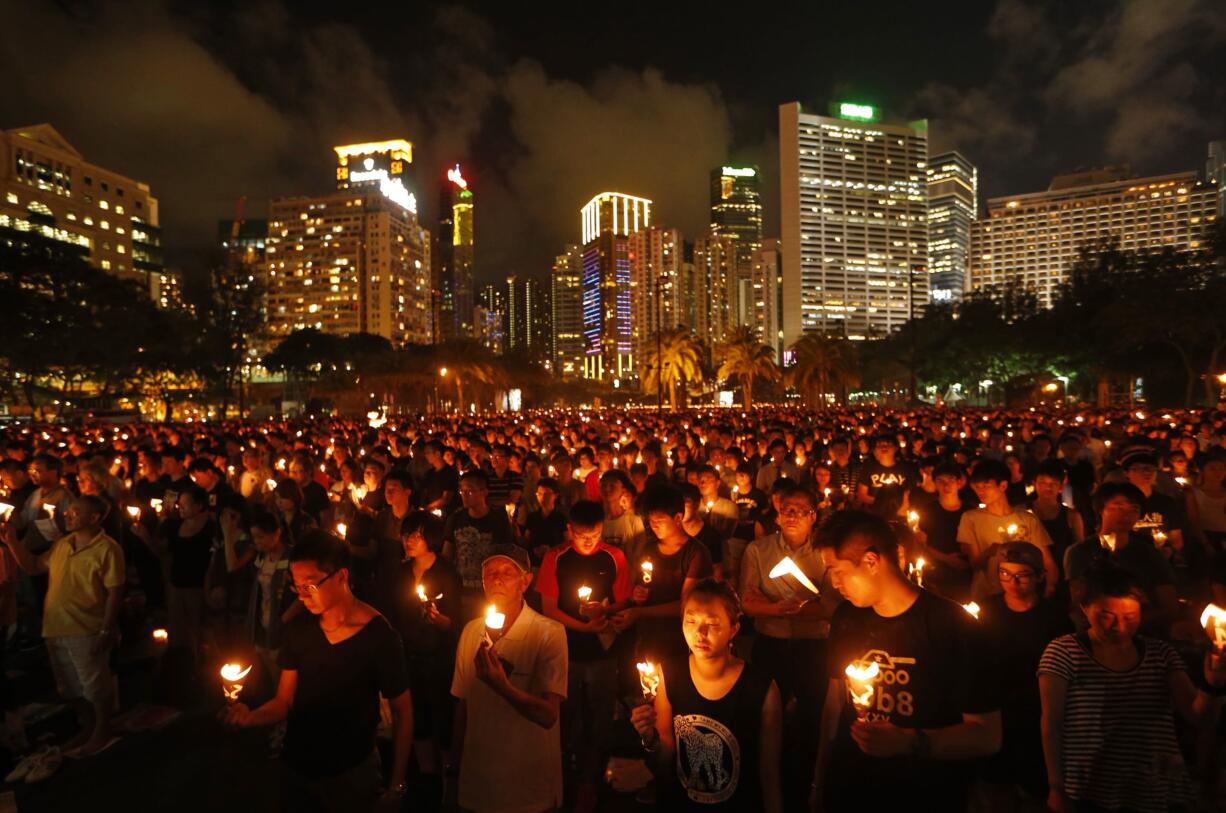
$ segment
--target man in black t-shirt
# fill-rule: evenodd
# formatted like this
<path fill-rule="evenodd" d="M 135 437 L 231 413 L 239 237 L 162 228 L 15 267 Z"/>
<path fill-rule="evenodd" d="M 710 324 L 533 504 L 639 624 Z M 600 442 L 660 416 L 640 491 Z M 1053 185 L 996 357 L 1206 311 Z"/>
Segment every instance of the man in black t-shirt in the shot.
<path fill-rule="evenodd" d="M 891 435 L 881 435 L 874 440 L 872 448 L 873 458 L 860 467 L 857 488 L 857 501 L 868 510 L 882 513 L 874 507 L 879 499 L 885 504 L 896 506 L 901 503 L 902 495 L 918 484 L 918 473 L 911 463 L 898 461 L 898 441 Z"/>
<path fill-rule="evenodd" d="M 464 506 L 447 518 L 444 534 L 446 548 L 445 552 L 455 563 L 463 584 L 464 600 L 464 620 L 475 618 L 484 609 L 485 603 L 481 577 L 481 565 L 492 546 L 512 544 L 514 540 L 510 523 L 504 510 L 492 510 L 488 502 L 488 487 L 486 475 L 478 468 L 468 470 L 460 479 L 459 493 Z"/>
<path fill-rule="evenodd" d="M 423 509 L 433 512 L 440 512 L 435 515 L 446 517 L 454 505 L 459 489 L 459 478 L 455 468 L 447 464 L 444 457 L 444 446 L 437 441 L 430 441 L 425 446 L 425 455 L 430 467 L 424 476 L 419 503 Z"/>
<path fill-rule="evenodd" d="M 977 644 L 973 618 L 957 605 L 913 585 L 899 569 L 898 543 L 886 520 L 860 511 L 845 511 L 832 518 L 821 530 L 817 541 L 833 585 L 847 601 L 834 612 L 828 647 L 829 688 L 821 725 L 819 753 L 814 775 L 814 804 L 820 797 L 828 810 L 843 810 L 871 805 L 879 809 L 910 808 L 920 799 L 928 810 L 964 810 L 968 771 L 955 762 L 988 756 L 1001 748 L 1001 722 L 993 677 L 985 672 L 986 659 Z M 854 685 L 859 698 L 853 711 L 845 675 L 848 666 L 877 673 L 865 685 Z"/>
<path fill-rule="evenodd" d="M 350 589 L 346 547 L 339 540 L 318 530 L 302 536 L 289 555 L 293 586 L 309 613 L 288 624 L 278 657 L 282 672 L 275 698 L 253 710 L 238 702 L 223 711 L 224 722 L 244 728 L 288 721 L 282 757 L 285 767 L 282 807 L 287 810 L 371 811 L 381 796 L 392 806 L 405 796 L 405 778 L 412 738 L 412 704 L 402 643 L 398 634 L 375 609 L 356 599 Z M 388 788 L 383 790 L 374 738 L 380 717 L 380 694 L 389 699 L 393 713 L 393 759 L 388 771 Z"/>

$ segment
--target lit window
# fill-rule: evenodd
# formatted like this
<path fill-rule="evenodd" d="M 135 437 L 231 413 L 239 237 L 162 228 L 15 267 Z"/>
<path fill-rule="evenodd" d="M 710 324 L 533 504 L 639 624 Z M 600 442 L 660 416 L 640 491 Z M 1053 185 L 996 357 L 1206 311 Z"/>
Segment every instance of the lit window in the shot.
<path fill-rule="evenodd" d="M 105 210 L 109 210 L 109 205 L 108 201 L 104 200 L 99 200 L 98 204 L 101 209 Z"/>
<path fill-rule="evenodd" d="M 9 192 L 6 196 L 7 203 L 12 204 L 18 204 L 18 198 L 15 193 Z"/>
<path fill-rule="evenodd" d="M 110 229 L 109 222 L 105 220 L 101 221 L 100 222 L 100 227 L 105 230 L 109 230 Z"/>

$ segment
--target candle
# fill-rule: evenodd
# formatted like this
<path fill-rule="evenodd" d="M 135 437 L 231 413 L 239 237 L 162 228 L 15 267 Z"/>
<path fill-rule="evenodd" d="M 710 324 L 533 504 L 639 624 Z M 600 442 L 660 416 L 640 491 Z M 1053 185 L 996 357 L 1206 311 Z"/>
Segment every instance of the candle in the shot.
<path fill-rule="evenodd" d="M 976 602 L 972 601 L 961 605 L 964 610 L 977 620 L 980 614 L 981 608 Z"/>
<path fill-rule="evenodd" d="M 1226 610 L 1214 604 L 1209 604 L 1202 613 L 1200 620 L 1201 625 L 1211 637 L 1215 651 L 1220 652 L 1226 651 Z"/>
<path fill-rule="evenodd" d="M 1101 542 L 1103 547 L 1107 548 L 1110 552 L 1115 552 L 1117 545 L 1117 535 L 1114 533 L 1103 533 L 1101 536 Z"/>
<path fill-rule="evenodd" d="M 505 614 L 498 612 L 496 606 L 492 604 L 488 606 L 485 618 L 485 631 L 483 640 L 486 645 L 492 647 L 497 634 L 501 633 L 505 623 Z M 490 634 L 495 632 L 495 636 Z"/>
<path fill-rule="evenodd" d="M 347 525 L 341 521 L 336 524 L 336 530 L 341 539 L 345 539 L 347 534 Z"/>
<path fill-rule="evenodd" d="M 923 570 L 926 564 L 925 560 L 921 557 L 909 566 L 909 575 L 914 575 L 917 586 L 922 587 L 923 585 Z"/>
<path fill-rule="evenodd" d="M 816 596 L 821 592 L 791 558 L 785 556 L 768 574 L 769 578 L 782 578 L 789 575 L 798 581 L 801 586 Z"/>
<path fill-rule="evenodd" d="M 850 697 L 859 719 L 863 719 L 872 706 L 874 690 L 874 683 L 880 674 L 880 666 L 874 661 L 863 667 L 853 662 L 845 668 L 845 674 L 847 686 Z"/>
<path fill-rule="evenodd" d="M 277 469 L 282 471 L 286 470 L 286 459 L 282 458 L 277 461 L 276 466 Z"/>
<path fill-rule="evenodd" d="M 1162 529 L 1154 529 L 1152 532 L 1152 538 L 1156 546 L 1162 546 L 1167 542 L 1168 536 Z"/>
<path fill-rule="evenodd" d="M 653 662 L 640 662 L 636 664 L 639 675 L 640 684 L 645 698 L 648 702 L 653 701 L 658 691 L 660 680 L 660 674 Z"/>
<path fill-rule="evenodd" d="M 150 506 L 154 509 L 156 513 L 160 515 L 163 510 L 163 500 L 158 498 L 152 498 L 150 501 Z"/>
<path fill-rule="evenodd" d="M 430 511 L 433 515 L 440 518 L 443 516 L 443 512 L 441 508 L 437 508 Z"/>
<path fill-rule="evenodd" d="M 137 506 L 128 506 L 126 510 L 129 515 L 133 521 L 139 520 L 141 513 L 141 509 Z"/>
<path fill-rule="evenodd" d="M 163 628 L 157 628 L 152 631 L 151 635 L 154 642 L 160 644 L 168 642 L 168 631 Z"/>
<path fill-rule="evenodd" d="M 223 684 L 223 694 L 226 700 L 231 703 L 237 702 L 238 697 L 243 687 L 242 682 L 253 668 L 249 665 L 245 667 L 238 663 L 226 663 L 221 668 L 220 673 Z"/>
<path fill-rule="evenodd" d="M 907 512 L 907 520 L 909 528 L 913 533 L 919 530 L 919 526 L 920 516 L 918 512 L 912 510 Z"/>
<path fill-rule="evenodd" d="M 642 578 L 643 584 L 650 584 L 653 576 L 653 565 L 650 560 L 646 560 L 641 563 Z"/>
<path fill-rule="evenodd" d="M 1187 486 L 1188 481 L 1186 477 L 1178 476 L 1174 478 L 1174 479 L 1177 484 L 1181 487 Z"/>
<path fill-rule="evenodd" d="M 508 519 L 513 519 L 516 509 L 515 505 L 511 503 L 507 503 L 505 506 L 506 514 L 507 512 Z"/>
<path fill-rule="evenodd" d="M 0 503 L 0 522 L 7 522 L 15 510 L 15 506 L 5 503 Z"/>
<path fill-rule="evenodd" d="M 269 478 L 271 479 L 267 479 L 265 484 L 268 491 L 271 492 L 275 490 L 277 486 L 277 480 Z"/>
<path fill-rule="evenodd" d="M 587 602 L 590 600 L 592 593 L 592 588 L 585 585 L 578 588 L 578 597 L 581 602 Z"/>
<path fill-rule="evenodd" d="M 56 505 L 49 503 L 44 503 L 41 508 L 48 513 L 51 520 L 55 520 Z"/>

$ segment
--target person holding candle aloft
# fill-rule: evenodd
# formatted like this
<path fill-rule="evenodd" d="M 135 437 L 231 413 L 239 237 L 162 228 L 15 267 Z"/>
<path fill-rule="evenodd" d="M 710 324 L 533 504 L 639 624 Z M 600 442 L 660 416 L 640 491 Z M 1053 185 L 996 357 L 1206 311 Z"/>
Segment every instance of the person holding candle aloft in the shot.
<path fill-rule="evenodd" d="M 599 503 L 582 499 L 572 505 L 569 524 L 570 541 L 550 550 L 543 559 L 535 589 L 541 594 L 544 614 L 565 626 L 569 659 L 567 700 L 562 707 L 563 737 L 567 753 L 575 755 L 581 773 L 576 809 L 591 809 L 595 799 L 595 780 L 600 772 L 599 757 L 606 744 L 609 724 L 613 719 L 617 690 L 617 663 L 610 648 L 614 640 L 609 617 L 629 603 L 632 577 L 623 551 L 602 541 L 603 511 Z"/>
<path fill-rule="evenodd" d="M 865 512 L 847 511 L 836 515 L 820 530 L 817 542 L 833 586 L 847 600 L 834 612 L 828 647 L 828 682 L 810 802 L 811 809 L 844 810 L 861 807 L 869 796 L 880 809 L 911 807 L 920 801 L 931 810 L 963 810 L 970 771 L 961 763 L 994 754 L 1001 743 L 1001 721 L 994 680 L 976 636 L 974 619 L 957 605 L 913 585 L 898 566 L 898 542 L 886 520 Z M 862 667 L 875 662 L 881 671 L 863 720 L 850 710 L 846 688 L 846 666 Z"/>
<path fill-rule="evenodd" d="M 1131 573 L 1110 562 L 1099 562 L 1088 575 L 1078 599 L 1089 626 L 1087 632 L 1059 637 L 1046 647 L 1038 668 L 1042 710 L 1042 735 L 1049 788 L 1048 808 L 1056 812 L 1122 810 L 1151 813 L 1193 808 L 1196 796 L 1176 735 L 1175 712 L 1200 729 L 1213 724 L 1219 715 L 1226 686 L 1226 657 L 1215 651 L 1206 653 L 1203 669 L 1206 688 L 1196 688 L 1180 655 L 1164 641 L 1139 634 L 1146 591 Z"/>
<path fill-rule="evenodd" d="M 405 793 L 405 778 L 413 734 L 412 704 L 401 641 L 384 617 L 354 596 L 349 584 L 348 551 L 340 540 L 320 531 L 309 531 L 289 553 L 293 587 L 311 616 L 301 616 L 287 625 L 279 656 L 281 673 L 275 698 L 252 710 L 241 702 L 228 705 L 221 715 L 224 722 L 241 728 L 288 722 L 283 752 L 283 808 L 334 811 L 370 811 L 382 794 L 389 804 L 399 804 Z M 388 699 L 393 713 L 393 757 L 387 771 L 388 785 L 384 791 L 375 746 L 375 734 L 380 718 L 380 695 Z"/>
<path fill-rule="evenodd" d="M 914 534 L 918 547 L 917 554 L 924 557 L 928 566 L 923 573 L 923 586 L 950 600 L 960 602 L 968 600 L 971 576 L 968 563 L 957 540 L 957 533 L 961 518 L 970 508 L 963 498 L 963 491 L 967 482 L 965 470 L 956 462 L 947 461 L 936 464 L 932 472 L 933 482 L 936 488 L 936 499 L 928 500 L 918 515 Z"/>
<path fill-rule="evenodd" d="M 732 643 L 740 627 L 740 603 L 731 586 L 706 578 L 687 591 L 681 603 L 682 627 L 689 651 L 688 657 L 663 659 L 656 670 L 660 676 L 654 697 L 632 711 L 631 721 L 657 767 L 671 778 L 660 787 L 667 810 L 708 810 L 783 813 L 780 777 L 782 710 L 778 687 L 766 672 L 733 654 Z"/>
<path fill-rule="evenodd" d="M 405 648 L 411 693 L 414 705 L 414 752 L 419 770 L 410 793 L 414 810 L 435 811 L 442 804 L 444 755 L 451 747 L 454 701 L 449 693 L 460 629 L 461 581 L 452 564 L 442 557 L 443 539 L 443 521 L 427 511 L 414 511 L 405 518 L 400 531 L 404 560 L 397 568 L 395 611 L 390 619 L 400 634 Z"/>
<path fill-rule="evenodd" d="M 1010 479 L 1009 469 L 1000 461 L 983 459 L 976 464 L 970 476 L 971 486 L 984 507 L 971 510 L 962 515 L 956 536 L 972 572 L 971 597 L 980 604 L 989 596 L 1000 593 L 1002 589 L 996 572 L 997 554 L 1001 545 L 1011 541 L 1029 541 L 1043 551 L 1046 595 L 1052 595 L 1059 580 L 1059 570 L 1051 553 L 1051 541 L 1038 517 L 1031 511 L 1011 505 L 1007 495 Z"/>
<path fill-rule="evenodd" d="M 751 660 L 775 681 L 791 724 L 784 727 L 787 739 L 784 790 L 791 809 L 803 803 L 805 778 L 795 781 L 794 772 L 806 777 L 813 763 L 816 734 L 826 687 L 824 671 L 830 617 L 841 598 L 830 586 L 815 537 L 817 498 L 808 490 L 795 485 L 780 497 L 779 531 L 753 541 L 745 550 L 740 581 L 745 614 L 754 619 L 755 634 Z M 812 582 L 823 589 L 819 598 L 783 579 L 768 576 L 784 557 L 790 558 Z"/>
<path fill-rule="evenodd" d="M 485 617 L 470 620 L 460 636 L 450 693 L 457 698 L 453 755 L 459 766 L 458 801 L 461 808 L 474 813 L 532 813 L 554 809 L 562 804 L 562 770 L 559 721 L 560 706 L 566 696 L 568 664 L 565 631 L 560 623 L 535 612 L 523 599 L 533 577 L 527 552 L 517 545 L 505 544 L 492 547 L 481 567 L 484 598 L 502 623 L 488 645 Z"/>

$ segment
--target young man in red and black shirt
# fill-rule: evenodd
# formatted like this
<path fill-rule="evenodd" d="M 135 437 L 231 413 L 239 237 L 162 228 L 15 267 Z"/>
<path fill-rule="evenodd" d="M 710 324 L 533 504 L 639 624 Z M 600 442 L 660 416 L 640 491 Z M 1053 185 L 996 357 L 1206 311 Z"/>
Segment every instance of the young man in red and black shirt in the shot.
<path fill-rule="evenodd" d="M 596 780 L 600 770 L 599 759 L 608 724 L 612 720 L 617 687 L 615 658 L 610 648 L 615 636 L 609 622 L 611 615 L 628 603 L 632 584 L 628 565 L 623 551 L 602 541 L 604 513 L 600 503 L 583 499 L 572 505 L 569 520 L 570 541 L 545 553 L 536 583 L 545 615 L 566 627 L 569 661 L 569 680 L 567 698 L 562 707 L 564 749 L 576 758 L 582 776 L 574 810 L 594 809 Z"/>

